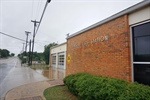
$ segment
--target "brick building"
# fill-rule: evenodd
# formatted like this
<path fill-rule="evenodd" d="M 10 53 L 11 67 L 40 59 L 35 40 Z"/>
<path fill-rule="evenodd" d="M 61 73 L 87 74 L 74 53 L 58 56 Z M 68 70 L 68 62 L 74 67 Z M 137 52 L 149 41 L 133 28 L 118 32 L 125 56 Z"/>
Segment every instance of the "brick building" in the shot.
<path fill-rule="evenodd" d="M 106 76 L 124 79 L 128 81 L 136 81 L 140 83 L 149 84 L 150 86 L 150 0 L 145 0 L 135 5 L 116 14 L 97 23 L 82 30 L 67 37 L 67 52 L 66 71 L 66 75 L 79 72 L 88 72 L 93 74 Z"/>

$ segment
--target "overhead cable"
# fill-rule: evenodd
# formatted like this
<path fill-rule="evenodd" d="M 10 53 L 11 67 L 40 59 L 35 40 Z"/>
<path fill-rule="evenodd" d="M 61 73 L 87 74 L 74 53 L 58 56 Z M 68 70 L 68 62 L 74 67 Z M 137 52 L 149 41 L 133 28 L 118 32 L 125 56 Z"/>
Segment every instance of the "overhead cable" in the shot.
<path fill-rule="evenodd" d="M 48 2 L 49 4 L 51 0 L 47 0 L 47 1 L 44 8 L 42 15 L 40 19 L 39 24 L 37 28 L 36 32 L 35 36 L 36 35 L 40 25 L 44 15 L 46 8 L 48 4 Z"/>
<path fill-rule="evenodd" d="M 36 13 L 36 17 L 34 17 L 38 19 L 40 11 L 40 10 L 42 3 L 41 2 L 43 1 L 39 0 L 37 7 Z"/>
<path fill-rule="evenodd" d="M 25 40 L 12 36 L 2 32 L 0 32 L 0 34 L 2 34 L 15 39 L 26 42 Z"/>

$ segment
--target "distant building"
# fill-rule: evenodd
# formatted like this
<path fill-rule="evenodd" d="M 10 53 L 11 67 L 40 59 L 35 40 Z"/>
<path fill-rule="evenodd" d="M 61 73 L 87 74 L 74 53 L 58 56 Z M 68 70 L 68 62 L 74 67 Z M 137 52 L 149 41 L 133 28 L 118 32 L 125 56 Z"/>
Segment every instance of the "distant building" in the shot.
<path fill-rule="evenodd" d="M 50 66 L 53 67 L 57 68 L 66 69 L 66 42 L 55 46 L 51 48 L 50 49 Z"/>
<path fill-rule="evenodd" d="M 118 78 L 123 79 L 130 81 L 137 81 L 137 82 L 150 85 L 150 0 L 145 0 L 141 2 L 118 13 L 97 23 L 67 37 L 67 54 L 66 75 L 71 74 L 79 72 L 88 72 L 93 74 L 106 76 Z M 55 59 L 59 56 L 59 52 L 63 52 L 63 49 L 62 51 L 57 51 L 56 54 L 52 52 L 53 59 Z M 56 67 L 57 60 L 53 60 L 53 63 Z"/>

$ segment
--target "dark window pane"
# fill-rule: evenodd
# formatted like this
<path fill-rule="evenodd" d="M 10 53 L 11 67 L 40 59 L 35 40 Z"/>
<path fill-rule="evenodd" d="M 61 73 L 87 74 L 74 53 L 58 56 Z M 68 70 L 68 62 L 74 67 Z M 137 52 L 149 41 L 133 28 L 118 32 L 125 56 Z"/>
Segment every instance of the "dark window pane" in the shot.
<path fill-rule="evenodd" d="M 134 64 L 134 81 L 138 82 L 139 83 L 145 84 L 146 85 L 150 85 L 150 65 L 148 64 L 142 65 L 144 64 Z"/>
<path fill-rule="evenodd" d="M 140 36 L 150 35 L 150 22 L 148 23 L 136 26 L 133 28 L 133 32 L 135 37 Z"/>
<path fill-rule="evenodd" d="M 141 61 L 146 62 L 150 62 L 150 36 L 144 36 L 146 37 L 142 37 L 134 38 L 134 61 Z"/>
<path fill-rule="evenodd" d="M 137 62 L 150 62 L 150 22 L 148 23 L 147 23 L 137 26 L 133 27 L 133 58 L 134 58 L 133 60 Z"/>

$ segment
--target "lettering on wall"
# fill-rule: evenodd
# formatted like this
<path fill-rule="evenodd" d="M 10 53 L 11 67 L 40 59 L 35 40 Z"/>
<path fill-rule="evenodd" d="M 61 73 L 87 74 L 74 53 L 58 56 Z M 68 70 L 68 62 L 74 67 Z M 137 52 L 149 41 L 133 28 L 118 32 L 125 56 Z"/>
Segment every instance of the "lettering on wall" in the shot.
<path fill-rule="evenodd" d="M 72 44 L 71 47 L 74 48 L 81 47 L 82 46 L 86 46 L 87 45 L 96 43 L 106 41 L 109 39 L 108 35 L 106 36 L 102 36 L 94 38 L 89 41 L 83 41 L 82 43 Z"/>

